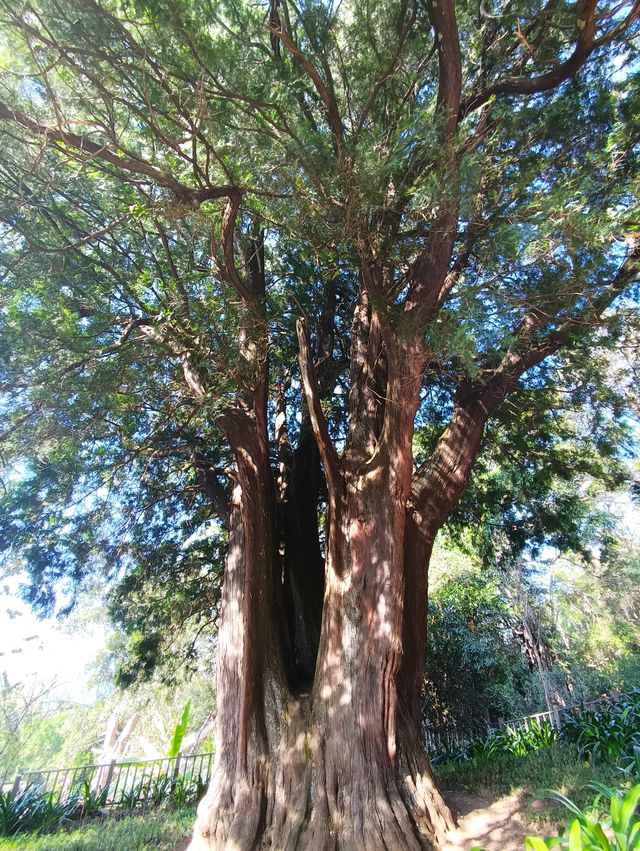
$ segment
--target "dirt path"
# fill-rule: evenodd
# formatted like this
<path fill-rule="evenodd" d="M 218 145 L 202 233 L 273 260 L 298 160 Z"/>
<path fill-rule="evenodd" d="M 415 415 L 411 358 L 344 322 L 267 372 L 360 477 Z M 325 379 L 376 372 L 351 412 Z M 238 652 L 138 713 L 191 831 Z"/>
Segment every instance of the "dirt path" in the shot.
<path fill-rule="evenodd" d="M 515 793 L 493 801 L 483 797 L 461 793 L 450 793 L 445 796 L 451 808 L 459 815 L 458 828 L 449 834 L 447 843 L 443 845 L 441 851 L 467 851 L 476 846 L 480 846 L 486 851 L 524 851 L 524 837 L 529 833 L 538 833 L 537 829 L 527 821 L 522 793 Z"/>

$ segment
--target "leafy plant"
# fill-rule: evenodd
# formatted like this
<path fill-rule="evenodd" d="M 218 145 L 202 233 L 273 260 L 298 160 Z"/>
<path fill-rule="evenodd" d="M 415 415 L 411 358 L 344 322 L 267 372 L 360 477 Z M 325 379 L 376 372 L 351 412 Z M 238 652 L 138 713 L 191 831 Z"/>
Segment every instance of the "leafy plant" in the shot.
<path fill-rule="evenodd" d="M 108 787 L 103 787 L 96 789 L 92 788 L 89 778 L 84 778 L 76 789 L 76 793 L 80 806 L 80 812 L 82 817 L 89 817 L 97 815 L 104 814 L 108 801 Z"/>
<path fill-rule="evenodd" d="M 183 775 L 179 775 L 174 784 L 173 793 L 173 800 L 176 806 L 181 807 L 198 802 L 206 790 L 206 783 L 198 774 L 188 779 Z"/>
<path fill-rule="evenodd" d="M 32 800 L 37 791 L 34 787 L 28 787 L 14 796 L 9 791 L 0 793 L 0 836 L 10 836 L 19 832 L 21 828 L 29 827 L 30 821 Z"/>
<path fill-rule="evenodd" d="M 148 789 L 147 800 L 153 807 L 158 807 L 171 797 L 172 789 L 175 780 L 170 776 L 166 774 L 160 774 L 152 779 Z"/>
<path fill-rule="evenodd" d="M 541 722 L 537 719 L 533 719 L 528 728 L 522 727 L 507 727 L 501 738 L 502 749 L 519 756 L 523 756 L 536 750 L 554 746 L 559 738 L 557 730 L 548 722 Z"/>
<path fill-rule="evenodd" d="M 14 795 L 10 792 L 0 792 L 0 836 L 11 836 L 26 831 L 47 832 L 59 826 L 62 822 L 70 820 L 77 814 L 79 802 L 77 796 L 72 795 L 60 801 L 54 792 L 43 794 L 41 787 L 33 785 L 20 790 Z"/>
<path fill-rule="evenodd" d="M 591 809 L 599 812 L 595 817 L 582 810 L 571 800 L 557 792 L 551 793 L 550 797 L 564 805 L 575 817 L 569 825 L 565 835 L 545 839 L 528 835 L 525 840 L 525 848 L 529 851 L 543 851 L 555 847 L 567 848 L 571 851 L 636 851 L 640 846 L 640 822 L 637 811 L 640 800 L 640 783 L 627 790 L 613 789 L 595 782 L 589 786 L 597 792 Z M 603 800 L 608 802 L 608 808 L 603 808 L 601 804 Z"/>
<path fill-rule="evenodd" d="M 170 758 L 174 758 L 178 756 L 189 721 L 191 705 L 191 701 L 189 699 L 185 704 L 180 721 L 175 727 L 170 744 L 168 756 Z"/>
<path fill-rule="evenodd" d="M 534 719 L 527 728 L 510 726 L 499 732 L 491 732 L 487 737 L 480 737 L 470 740 L 466 746 L 454 751 L 450 749 L 442 758 L 434 760 L 434 764 L 441 764 L 446 761 L 454 761 L 463 762 L 472 760 L 478 762 L 489 761 L 499 754 L 509 753 L 519 756 L 525 756 L 537 750 L 551 747 L 557 744 L 559 737 L 558 731 L 548 722 Z"/>
<path fill-rule="evenodd" d="M 624 755 L 621 761 L 620 770 L 626 775 L 640 780 L 640 733 L 639 735 L 634 736 L 632 742 L 632 752 Z"/>
<path fill-rule="evenodd" d="M 126 812 L 131 813 L 136 809 L 140 802 L 144 781 L 141 781 L 128 789 L 123 789 L 120 794 L 118 801 L 118 808 Z"/>
<path fill-rule="evenodd" d="M 596 711 L 586 710 L 565 719 L 562 734 L 565 741 L 576 745 L 581 756 L 597 761 L 602 760 L 618 765 L 622 762 L 628 765 L 633 763 L 634 748 L 640 744 L 638 733 L 640 729 L 640 693 L 633 691 L 623 702 L 606 706 Z"/>
<path fill-rule="evenodd" d="M 200 775 L 196 775 L 191 781 L 193 792 L 192 802 L 197 803 L 203 797 L 207 790 L 207 783 Z"/>

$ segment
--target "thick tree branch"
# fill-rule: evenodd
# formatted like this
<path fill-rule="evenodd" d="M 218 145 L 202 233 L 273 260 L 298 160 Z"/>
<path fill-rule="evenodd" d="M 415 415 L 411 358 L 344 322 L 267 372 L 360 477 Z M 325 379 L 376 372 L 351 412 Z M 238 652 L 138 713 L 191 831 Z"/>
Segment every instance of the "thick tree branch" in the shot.
<path fill-rule="evenodd" d="M 238 191 L 234 186 L 207 187 L 196 189 L 185 185 L 176 180 L 173 176 L 140 158 L 126 155 L 114 150 L 107 144 L 101 145 L 75 133 L 51 126 L 42 124 L 24 113 L 14 109 L 0 100 L 0 120 L 9 122 L 28 130 L 48 143 L 55 143 L 68 147 L 81 157 L 96 158 L 131 174 L 143 175 L 154 181 L 157 185 L 167 189 L 182 203 L 201 203 L 207 200 L 232 196 Z"/>
<path fill-rule="evenodd" d="M 235 288 L 246 303 L 251 304 L 253 300 L 253 295 L 242 279 L 236 267 L 234 244 L 234 235 L 237 215 L 242 199 L 242 193 L 234 191 L 230 196 L 222 218 L 222 229 L 223 249 L 226 271 L 225 276 Z"/>
<path fill-rule="evenodd" d="M 313 364 L 306 320 L 299 318 L 296 324 L 297 333 L 299 344 L 299 361 L 303 388 L 311 422 L 325 471 L 330 490 L 334 492 L 338 492 L 342 477 L 342 466 L 334 444 L 329 434 L 327 421 L 321 405 L 315 368 Z"/>
<path fill-rule="evenodd" d="M 439 83 L 437 99 L 437 110 L 443 121 L 443 140 L 446 144 L 453 138 L 457 125 L 461 99 L 462 73 L 461 55 L 454 0 L 438 0 L 432 6 L 432 15 L 436 33 L 439 69 Z"/>
<path fill-rule="evenodd" d="M 637 19 L 640 12 L 640 2 L 636 1 L 629 15 L 607 35 L 599 39 L 595 39 L 596 25 L 596 12 L 597 0 L 579 0 L 576 20 L 577 34 L 575 48 L 570 57 L 545 73 L 524 79 L 520 78 L 507 79 L 495 82 L 463 101 L 460 108 L 460 119 L 484 105 L 491 97 L 506 95 L 523 95 L 528 96 L 552 90 L 574 75 L 597 48 L 609 42 L 627 29 Z"/>
<path fill-rule="evenodd" d="M 405 306 L 405 313 L 414 317 L 418 327 L 424 326 L 435 310 L 448 272 L 455 240 L 460 193 L 459 186 L 460 165 L 459 156 L 454 148 L 454 142 L 461 99 L 462 71 L 459 35 L 456 21 L 454 0 L 440 0 L 432 7 L 432 19 L 436 32 L 439 66 L 439 83 L 437 99 L 437 112 L 442 122 L 442 139 L 443 155 L 440 182 L 440 197 L 437 213 L 433 221 L 423 250 L 408 272 L 409 291 Z"/>
<path fill-rule="evenodd" d="M 201 482 L 203 489 L 215 512 L 225 527 L 229 529 L 229 518 L 231 505 L 229 496 L 219 479 L 217 469 L 211 465 L 203 453 L 198 450 L 193 450 L 191 455 L 193 466 Z"/>
<path fill-rule="evenodd" d="M 423 468 L 414 475 L 412 486 L 412 510 L 416 521 L 426 534 L 434 535 L 443 524 L 462 495 L 480 447 L 486 422 L 496 411 L 524 373 L 570 344 L 574 334 L 603 322 L 602 315 L 617 297 L 625 291 L 631 283 L 640 279 L 640 239 L 633 247 L 626 260 L 601 294 L 582 310 L 539 339 L 534 339 L 535 333 L 541 326 L 545 318 L 538 312 L 533 311 L 525 317 L 516 333 L 516 343 L 485 381 L 465 382 L 459 388 L 451 421 L 443 433 L 432 455 Z"/>

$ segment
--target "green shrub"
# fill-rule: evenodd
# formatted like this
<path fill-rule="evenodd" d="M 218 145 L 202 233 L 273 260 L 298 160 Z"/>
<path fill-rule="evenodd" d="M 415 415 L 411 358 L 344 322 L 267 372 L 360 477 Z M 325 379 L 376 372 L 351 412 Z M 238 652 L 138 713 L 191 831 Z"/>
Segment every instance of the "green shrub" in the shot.
<path fill-rule="evenodd" d="M 634 779 L 640 780 L 640 734 L 637 734 L 632 741 L 632 748 L 630 753 L 625 753 L 621 761 L 620 770 L 626 775 Z"/>
<path fill-rule="evenodd" d="M 92 788 L 89 778 L 85 778 L 75 788 L 73 795 L 79 802 L 79 809 L 78 816 L 85 818 L 105 814 L 108 801 L 108 787 L 103 787 L 96 789 Z"/>
<path fill-rule="evenodd" d="M 574 816 L 567 829 L 561 836 L 544 839 L 532 836 L 526 836 L 525 845 L 526 851 L 545 851 L 554 847 L 567 848 L 571 851 L 634 851 L 640 847 L 640 823 L 637 812 L 640 795 L 640 783 L 628 790 L 614 789 L 593 782 L 590 787 L 598 793 L 592 804 L 591 810 L 596 812 L 595 816 L 581 809 L 571 800 L 557 792 L 550 794 L 552 798 L 565 806 Z M 608 802 L 608 807 L 601 806 L 603 801 Z"/>
<path fill-rule="evenodd" d="M 566 717 L 561 735 L 564 741 L 576 745 L 581 756 L 594 760 L 603 760 L 618 766 L 621 762 L 629 763 L 629 757 L 633 757 L 635 746 L 640 747 L 640 692 L 634 691 L 628 695 L 624 701 L 616 704 L 610 704 L 596 711 L 588 710 Z"/>
<path fill-rule="evenodd" d="M 173 790 L 173 799 L 176 806 L 181 807 L 188 805 L 197 803 L 203 796 L 206 790 L 207 785 L 199 775 L 188 779 L 181 774 L 176 780 Z"/>
<path fill-rule="evenodd" d="M 139 805 L 142 794 L 142 789 L 145 781 L 141 781 L 128 789 L 123 789 L 120 794 L 117 804 L 118 809 L 129 813 L 133 813 Z"/>
<path fill-rule="evenodd" d="M 551 723 L 534 719 L 527 728 L 523 726 L 507 726 L 504 730 L 490 733 L 487 737 L 474 738 L 458 749 L 446 751 L 431 760 L 434 765 L 443 764 L 447 762 L 462 762 L 473 761 L 480 762 L 492 760 L 496 755 L 509 753 L 519 756 L 524 756 L 537 750 L 549 748 L 555 745 L 559 740 L 558 732 Z"/>
<path fill-rule="evenodd" d="M 78 796 L 72 795 L 63 800 L 58 800 L 55 793 L 44 794 L 39 786 L 29 786 L 13 795 L 9 792 L 0 792 L 0 836 L 11 836 L 24 831 L 49 832 L 75 817 L 78 811 L 79 801 Z"/>

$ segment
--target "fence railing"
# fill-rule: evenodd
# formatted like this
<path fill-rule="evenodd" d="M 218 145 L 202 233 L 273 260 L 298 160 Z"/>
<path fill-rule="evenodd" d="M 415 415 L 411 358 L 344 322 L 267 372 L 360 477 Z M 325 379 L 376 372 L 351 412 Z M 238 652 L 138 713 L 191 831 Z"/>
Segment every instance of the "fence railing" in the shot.
<path fill-rule="evenodd" d="M 502 720 L 494 724 L 482 721 L 474 721 L 464 724 L 452 724 L 438 725 L 424 724 L 422 729 L 424 741 L 429 752 L 433 754 L 454 750 L 461 747 L 473 739 L 483 737 L 508 727 L 515 729 L 523 728 L 528 731 L 535 722 L 541 723 L 548 722 L 558 729 L 562 727 L 566 716 L 578 714 L 585 711 L 594 711 L 604 706 L 624 700 L 627 695 L 616 693 L 568 707 L 555 707 L 551 710 L 540 712 L 514 719 Z"/>
<path fill-rule="evenodd" d="M 15 779 L 12 788 L 14 793 L 25 786 L 38 785 L 46 795 L 51 793 L 54 800 L 60 800 L 82 787 L 103 794 L 105 807 L 115 807 L 135 790 L 137 804 L 143 805 L 154 801 L 164 787 L 166 794 L 179 783 L 208 785 L 212 770 L 213 752 L 142 761 L 136 760 L 114 760 L 109 763 L 26 772 Z M 597 708 L 625 699 L 624 694 L 614 694 L 570 707 L 556 707 L 552 710 L 494 724 L 477 721 L 467 724 L 423 725 L 422 732 L 427 749 L 433 754 L 458 748 L 473 739 L 507 727 L 529 729 L 534 721 L 542 722 L 547 721 L 560 729 L 566 716 Z"/>
<path fill-rule="evenodd" d="M 12 789 L 14 793 L 27 786 L 37 785 L 44 794 L 51 794 L 54 801 L 58 801 L 81 789 L 103 794 L 105 807 L 117 806 L 129 795 L 134 792 L 137 806 L 153 802 L 158 795 L 167 795 L 178 783 L 207 785 L 211 776 L 213 753 L 187 755 L 180 754 L 176 757 L 145 761 L 132 760 L 112 761 L 106 764 L 95 764 L 47 770 L 26 772 L 15 779 Z"/>

